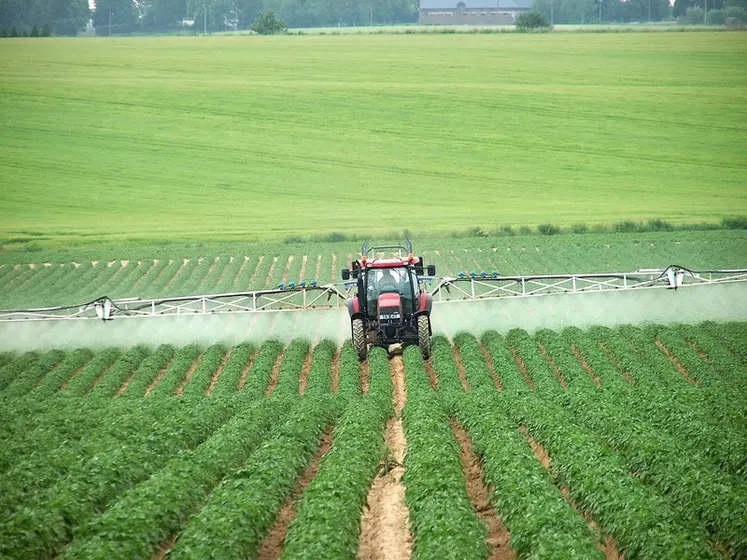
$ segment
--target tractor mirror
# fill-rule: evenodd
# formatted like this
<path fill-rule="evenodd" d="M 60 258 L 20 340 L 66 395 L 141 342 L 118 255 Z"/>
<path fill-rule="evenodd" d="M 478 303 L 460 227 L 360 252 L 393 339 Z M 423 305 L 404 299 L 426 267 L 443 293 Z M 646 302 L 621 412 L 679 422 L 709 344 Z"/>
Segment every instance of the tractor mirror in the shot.
<path fill-rule="evenodd" d="M 430 276 L 435 276 L 436 273 L 436 269 L 435 265 L 431 264 L 427 266 L 427 275 Z"/>
<path fill-rule="evenodd" d="M 344 268 L 341 271 L 342 279 L 346 281 L 350 279 L 350 269 Z"/>

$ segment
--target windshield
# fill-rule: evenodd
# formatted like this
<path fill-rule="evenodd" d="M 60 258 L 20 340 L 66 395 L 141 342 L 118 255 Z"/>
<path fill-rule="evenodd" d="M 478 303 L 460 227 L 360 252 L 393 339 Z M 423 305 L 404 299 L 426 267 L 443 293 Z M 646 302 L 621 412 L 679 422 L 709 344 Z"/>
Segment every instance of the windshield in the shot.
<path fill-rule="evenodd" d="M 412 306 L 412 296 L 414 291 L 417 295 L 418 289 L 418 282 L 417 277 L 414 272 L 405 267 L 397 268 L 372 268 L 367 271 L 367 298 L 369 301 L 369 309 L 373 311 L 376 307 L 376 300 L 381 293 L 398 293 L 402 299 L 403 306 L 408 313 Z"/>

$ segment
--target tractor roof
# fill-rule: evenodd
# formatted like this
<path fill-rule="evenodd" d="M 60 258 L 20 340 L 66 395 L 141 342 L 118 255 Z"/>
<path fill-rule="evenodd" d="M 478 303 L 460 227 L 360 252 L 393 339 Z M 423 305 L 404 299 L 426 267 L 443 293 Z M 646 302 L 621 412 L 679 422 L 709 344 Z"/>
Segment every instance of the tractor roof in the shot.
<path fill-rule="evenodd" d="M 406 266 L 419 262 L 418 256 L 411 259 L 407 257 L 391 257 L 389 258 L 375 258 L 363 260 L 364 259 L 360 259 L 361 267 L 370 268 L 392 268 Z"/>

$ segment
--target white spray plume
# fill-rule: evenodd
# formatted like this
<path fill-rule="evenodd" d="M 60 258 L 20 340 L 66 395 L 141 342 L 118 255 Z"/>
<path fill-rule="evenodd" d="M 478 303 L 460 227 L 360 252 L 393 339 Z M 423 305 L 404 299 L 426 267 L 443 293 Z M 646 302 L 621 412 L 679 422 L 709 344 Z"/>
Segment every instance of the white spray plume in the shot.
<path fill-rule="evenodd" d="M 442 302 L 434 304 L 432 317 L 434 331 L 451 337 L 460 331 L 469 331 L 478 336 L 490 328 L 504 333 L 516 327 L 532 332 L 540 328 L 560 329 L 571 325 L 583 328 L 595 325 L 696 323 L 702 321 L 747 320 L 747 284 L 735 283 L 709 286 L 688 286 L 677 291 L 662 289 L 554 295 L 479 301 Z M 164 343 L 179 346 L 194 342 L 207 345 L 219 342 L 234 344 L 244 341 L 259 342 L 273 338 L 285 342 L 297 337 L 306 337 L 314 343 L 326 338 L 341 343 L 350 337 L 349 318 L 345 309 L 223 314 L 128 318 L 124 317 L 105 322 L 95 320 L 37 321 L 0 323 L 0 350 L 26 351 L 30 349 L 100 347 L 108 346 L 127 347 L 141 343 L 153 346 Z"/>

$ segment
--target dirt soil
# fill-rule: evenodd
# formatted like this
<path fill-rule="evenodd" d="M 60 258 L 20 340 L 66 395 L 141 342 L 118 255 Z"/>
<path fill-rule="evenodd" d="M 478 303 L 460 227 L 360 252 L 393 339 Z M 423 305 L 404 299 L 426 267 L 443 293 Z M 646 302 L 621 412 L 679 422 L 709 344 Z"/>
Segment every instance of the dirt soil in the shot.
<path fill-rule="evenodd" d="M 545 360 L 551 368 L 554 374 L 563 388 L 567 388 L 567 382 L 566 382 L 554 361 L 551 357 L 547 352 L 545 347 L 541 344 L 538 344 L 538 347 L 543 356 Z"/>
<path fill-rule="evenodd" d="M 358 556 L 362 560 L 407 560 L 411 554 L 411 538 L 409 526 L 409 513 L 404 501 L 405 490 L 401 480 L 404 470 L 403 463 L 407 444 L 400 417 L 401 411 L 406 401 L 403 362 L 401 356 L 396 356 L 389 362 L 393 385 L 393 403 L 395 411 L 395 417 L 388 420 L 385 431 L 385 442 L 391 453 L 375 478 L 369 492 L 366 506 L 362 514 Z M 393 468 L 385 468 L 393 463 Z"/>
<path fill-rule="evenodd" d="M 571 349 L 574 355 L 579 363 L 584 369 L 591 378 L 597 387 L 601 386 L 601 382 L 599 378 L 595 373 L 590 366 L 583 357 L 580 351 L 575 345 L 571 345 Z"/>
<path fill-rule="evenodd" d="M 458 371 L 458 375 L 464 391 L 469 392 L 469 386 L 468 381 L 466 377 L 465 369 L 458 352 L 456 346 L 452 343 L 451 349 L 453 358 L 455 362 Z"/>
<path fill-rule="evenodd" d="M 559 488 L 564 498 L 577 512 L 581 513 L 587 523 L 593 530 L 599 534 L 599 541 L 597 544 L 597 548 L 604 553 L 606 560 L 624 560 L 624 555 L 619 552 L 613 537 L 602 533 L 600 527 L 587 512 L 583 511 L 573 500 L 567 488 Z M 527 433 L 525 426 L 521 426 L 520 430 L 525 438 L 529 443 L 533 453 L 538 460 L 549 473 L 550 471 L 550 457 L 546 450 Z"/>
<path fill-rule="evenodd" d="M 151 560 L 163 560 L 167 554 L 174 545 L 178 537 L 178 533 L 173 533 L 168 540 L 160 544 L 158 550 L 151 558 Z"/>
<path fill-rule="evenodd" d="M 454 420 L 450 420 L 450 424 L 460 446 L 460 458 L 465 476 L 466 490 L 475 511 L 488 530 L 486 541 L 489 547 L 488 559 L 493 560 L 515 560 L 517 556 L 515 551 L 511 548 L 509 534 L 495 510 L 490 503 L 490 490 L 483 484 L 482 473 L 482 466 L 479 459 L 473 450 L 471 441 L 464 427 Z"/>
<path fill-rule="evenodd" d="M 91 360 L 89 360 L 82 366 L 77 369 L 66 379 L 62 383 L 56 392 L 61 392 L 66 388 L 70 381 L 72 379 L 78 375 L 86 366 L 90 364 Z M 119 390 L 117 394 L 119 394 Z"/>
<path fill-rule="evenodd" d="M 237 385 L 236 390 L 237 392 L 242 390 L 246 382 L 246 378 L 249 371 L 253 363 L 255 356 L 256 358 L 257 351 L 251 354 L 251 355 L 244 366 L 240 375 Z"/>
<path fill-rule="evenodd" d="M 337 393 L 339 386 L 339 363 L 340 355 L 339 350 L 333 355 L 330 370 L 330 379 L 331 389 L 333 393 Z"/>
<path fill-rule="evenodd" d="M 278 379 L 280 363 L 281 363 L 283 355 L 283 350 L 278 355 L 272 368 L 269 381 L 265 392 L 265 396 L 269 396 L 273 391 L 277 383 Z"/>
<path fill-rule="evenodd" d="M 367 361 L 360 364 L 360 376 L 361 390 L 364 394 L 368 392 L 368 388 L 369 370 Z"/>
<path fill-rule="evenodd" d="M 266 278 L 265 277 L 263 286 L 270 286 L 274 273 L 276 266 L 280 257 L 274 256 L 272 262 L 269 267 Z"/>
<path fill-rule="evenodd" d="M 305 276 L 306 267 L 308 262 L 308 255 L 302 255 L 302 260 L 299 271 L 299 282 L 304 280 Z"/>
<path fill-rule="evenodd" d="M 390 361 L 390 373 L 392 378 L 393 394 L 393 405 L 396 417 L 399 418 L 401 411 L 405 404 L 407 399 L 404 372 L 404 363 L 401 356 L 394 356 Z"/>
<path fill-rule="evenodd" d="M 194 372 L 198 365 L 202 355 L 198 355 L 188 369 L 184 378 L 180 383 L 175 392 L 176 396 L 182 395 L 184 388 L 191 378 Z"/>
<path fill-rule="evenodd" d="M 662 351 L 677 370 L 685 379 L 691 383 L 697 383 L 696 379 L 690 376 L 687 370 L 679 361 L 668 349 L 660 340 L 656 339 L 655 342 L 656 346 Z"/>
<path fill-rule="evenodd" d="M 435 370 L 429 360 L 424 362 L 425 369 L 427 373 L 429 381 L 430 387 L 435 390 L 437 389 L 437 376 Z"/>
<path fill-rule="evenodd" d="M 209 383 L 205 390 L 205 395 L 209 397 L 222 372 L 232 353 L 233 353 L 233 349 L 229 349 L 225 354 L 221 362 L 214 373 L 212 375 Z"/>
<path fill-rule="evenodd" d="M 303 395 L 305 392 L 307 384 L 307 379 L 313 356 L 313 348 L 310 348 L 299 373 L 299 394 Z"/>
<path fill-rule="evenodd" d="M 602 343 L 598 343 L 598 347 L 603 351 L 610 362 L 620 373 L 629 384 L 634 385 L 635 381 L 629 373 L 629 372 L 623 370 L 619 365 L 613 358 L 608 350 Z"/>
<path fill-rule="evenodd" d="M 518 354 L 513 346 L 509 347 L 515 362 L 519 368 L 528 386 L 533 390 L 536 388 L 533 381 L 529 375 L 525 364 L 522 358 Z"/>
<path fill-rule="evenodd" d="M 502 383 L 499 375 L 495 368 L 492 357 L 482 343 L 479 344 L 480 349 L 485 359 L 486 366 L 492 377 L 496 387 L 499 391 L 502 390 Z"/>
<path fill-rule="evenodd" d="M 320 445 L 311 461 L 296 482 L 296 485 L 291 495 L 286 500 L 279 511 L 275 520 L 259 549 L 258 560 L 273 560 L 278 558 L 282 555 L 285 536 L 288 528 L 295 516 L 298 502 L 303 492 L 316 475 L 318 470 L 321 458 L 330 450 L 332 441 L 332 426 L 328 426 L 321 438 Z"/>
<path fill-rule="evenodd" d="M 165 363 L 158 371 L 153 379 L 145 390 L 145 396 L 147 397 L 148 395 L 162 378 L 164 373 L 166 373 L 171 366 L 172 359 Z"/>

